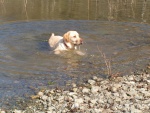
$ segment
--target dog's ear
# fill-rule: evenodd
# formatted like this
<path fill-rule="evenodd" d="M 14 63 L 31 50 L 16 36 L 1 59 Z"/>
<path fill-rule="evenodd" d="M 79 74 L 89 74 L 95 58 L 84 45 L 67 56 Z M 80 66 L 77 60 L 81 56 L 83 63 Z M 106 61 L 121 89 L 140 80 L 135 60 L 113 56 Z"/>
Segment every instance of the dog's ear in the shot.
<path fill-rule="evenodd" d="M 71 33 L 68 32 L 66 33 L 65 33 L 63 37 L 65 42 L 70 42 L 69 35 Z"/>

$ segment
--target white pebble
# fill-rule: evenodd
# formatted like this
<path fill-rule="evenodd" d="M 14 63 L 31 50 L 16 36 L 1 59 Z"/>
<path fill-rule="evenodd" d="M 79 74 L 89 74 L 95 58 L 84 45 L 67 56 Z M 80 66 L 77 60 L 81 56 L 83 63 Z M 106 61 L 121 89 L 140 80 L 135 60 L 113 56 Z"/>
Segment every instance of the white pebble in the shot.
<path fill-rule="evenodd" d="M 38 95 L 41 97 L 44 95 L 43 92 L 39 92 Z"/>
<path fill-rule="evenodd" d="M 88 80 L 88 82 L 89 84 L 94 85 L 95 83 L 95 81 L 93 80 Z"/>
<path fill-rule="evenodd" d="M 89 93 L 90 89 L 86 88 L 83 88 L 82 91 L 84 93 Z"/>

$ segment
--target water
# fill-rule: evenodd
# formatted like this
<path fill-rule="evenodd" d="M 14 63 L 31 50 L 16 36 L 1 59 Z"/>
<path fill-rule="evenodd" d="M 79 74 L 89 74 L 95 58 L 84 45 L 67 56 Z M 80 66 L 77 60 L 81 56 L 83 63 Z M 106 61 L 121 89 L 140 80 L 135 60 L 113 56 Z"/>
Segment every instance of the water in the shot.
<path fill-rule="evenodd" d="M 63 2 L 60 0 L 35 1 L 31 0 L 18 1 L 20 0 L 11 1 L 5 0 L 7 1 L 1 1 L 0 6 L 1 10 L 0 11 L 0 62 L 0 105 L 2 108 L 15 107 L 20 99 L 26 98 L 40 89 L 58 87 L 66 88 L 66 86 L 73 82 L 80 84 L 81 83 L 94 75 L 102 77 L 106 77 L 107 71 L 104 59 L 98 50 L 99 47 L 107 58 L 111 59 L 111 64 L 112 72 L 115 73 L 119 72 L 123 75 L 129 74 L 137 70 L 144 68 L 150 60 L 150 47 L 149 18 L 147 17 L 150 3 L 147 1 L 144 2 L 140 1 L 125 2 L 121 1 L 115 6 L 115 1 L 92 0 L 84 1 L 64 0 Z M 84 56 L 76 55 L 75 51 L 66 52 L 60 55 L 54 55 L 47 42 L 52 31 L 56 34 L 61 35 L 70 30 L 77 30 L 84 41 L 84 44 L 79 49 L 86 54 Z M 128 6 L 128 10 L 123 6 Z M 132 13 L 127 13 L 128 11 L 132 11 Z M 118 10 L 121 6 L 122 10 Z M 140 22 L 138 23 L 130 23 L 132 22 Z M 17 3 L 19 7 L 16 7 Z"/>

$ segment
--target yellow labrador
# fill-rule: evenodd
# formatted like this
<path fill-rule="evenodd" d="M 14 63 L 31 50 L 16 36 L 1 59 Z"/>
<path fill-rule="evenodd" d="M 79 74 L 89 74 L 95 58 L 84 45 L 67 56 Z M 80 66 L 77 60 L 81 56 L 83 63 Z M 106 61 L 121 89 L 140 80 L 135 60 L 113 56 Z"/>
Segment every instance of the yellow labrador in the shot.
<path fill-rule="evenodd" d="M 82 44 L 83 42 L 81 38 L 79 36 L 78 32 L 74 31 L 67 31 L 69 32 L 65 33 L 63 37 L 61 36 L 55 36 L 53 32 L 51 36 L 50 35 L 49 43 L 50 47 L 54 49 L 55 54 L 58 54 L 62 51 L 72 49 L 77 49 L 77 46 Z"/>

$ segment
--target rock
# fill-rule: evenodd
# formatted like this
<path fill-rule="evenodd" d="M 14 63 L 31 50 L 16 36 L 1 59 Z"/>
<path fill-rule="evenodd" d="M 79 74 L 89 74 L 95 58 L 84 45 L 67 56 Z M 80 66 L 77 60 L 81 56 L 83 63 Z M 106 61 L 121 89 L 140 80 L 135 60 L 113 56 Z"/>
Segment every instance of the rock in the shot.
<path fill-rule="evenodd" d="M 48 98 L 48 96 L 44 95 L 40 98 L 44 101 L 46 101 Z"/>
<path fill-rule="evenodd" d="M 97 100 L 98 99 L 93 99 L 89 101 L 93 104 L 96 104 Z"/>
<path fill-rule="evenodd" d="M 82 93 L 89 93 L 90 91 L 91 90 L 85 87 L 82 89 Z"/>
<path fill-rule="evenodd" d="M 134 80 L 133 76 L 129 76 L 128 79 L 128 80 L 133 81 Z"/>
<path fill-rule="evenodd" d="M 75 99 L 75 102 L 79 104 L 83 103 L 83 99 L 81 98 L 77 98 L 79 99 Z"/>
<path fill-rule="evenodd" d="M 72 83 L 72 86 L 73 88 L 77 86 L 75 83 Z"/>
<path fill-rule="evenodd" d="M 39 92 L 38 95 L 39 96 L 41 97 L 45 94 L 43 92 Z"/>
<path fill-rule="evenodd" d="M 136 109 L 134 105 L 132 105 L 131 108 L 130 112 L 133 113 L 142 113 L 142 111 L 137 109 Z"/>
<path fill-rule="evenodd" d="M 57 100 L 60 102 L 58 103 L 62 103 L 64 100 L 64 96 L 59 96 Z"/>
<path fill-rule="evenodd" d="M 5 111 L 1 110 L 0 109 L 0 113 L 7 113 Z"/>
<path fill-rule="evenodd" d="M 88 103 L 91 99 L 89 96 L 85 96 L 84 98 L 84 102 Z"/>
<path fill-rule="evenodd" d="M 121 96 L 125 99 L 129 99 L 129 98 L 126 93 L 123 93 Z"/>
<path fill-rule="evenodd" d="M 92 94 L 93 93 L 97 93 L 99 90 L 99 86 L 92 86 L 91 89 Z"/>
<path fill-rule="evenodd" d="M 21 110 L 16 110 L 16 109 L 12 112 L 15 113 L 22 113 Z"/>
<path fill-rule="evenodd" d="M 121 102 L 121 98 L 117 97 L 115 99 L 116 102 Z"/>
<path fill-rule="evenodd" d="M 79 103 L 74 103 L 71 108 L 72 109 L 79 108 Z"/>
<path fill-rule="evenodd" d="M 99 79 L 95 76 L 93 76 L 93 80 L 97 81 L 95 80 Z"/>
<path fill-rule="evenodd" d="M 94 112 L 95 113 L 102 113 L 103 109 L 100 108 L 96 109 L 95 107 Z"/>
<path fill-rule="evenodd" d="M 116 91 L 117 93 L 117 88 L 116 87 L 112 87 L 111 90 L 111 91 L 115 93 Z"/>
<path fill-rule="evenodd" d="M 72 89 L 74 91 L 72 92 L 77 92 L 78 88 L 76 88 L 76 87 Z"/>
<path fill-rule="evenodd" d="M 150 86 L 148 81 L 146 81 L 150 79 L 150 76 L 146 74 L 142 74 L 142 75 L 135 76 L 135 75 L 130 76 L 126 76 L 120 77 L 119 80 L 114 80 L 104 79 L 99 82 L 97 77 L 93 75 L 93 80 L 88 80 L 88 84 L 84 84 L 79 87 L 77 87 L 75 83 L 73 86 L 73 92 L 65 90 L 54 89 L 50 90 L 46 90 L 37 94 L 39 98 L 33 98 L 35 101 L 35 105 L 28 109 L 33 109 L 35 113 L 69 113 L 73 112 L 78 113 L 108 113 L 112 112 L 120 113 L 124 112 L 131 113 L 143 113 L 141 112 L 149 113 L 150 103 Z M 13 113 L 22 113 L 27 112 L 26 110 L 17 110 Z M 3 112 L 0 108 L 0 112 L 4 113 Z"/>
<path fill-rule="evenodd" d="M 88 80 L 88 83 L 92 85 L 94 85 L 96 82 L 93 80 Z"/>
<path fill-rule="evenodd" d="M 68 94 L 69 96 L 76 95 L 78 94 L 75 92 L 69 92 Z"/>

